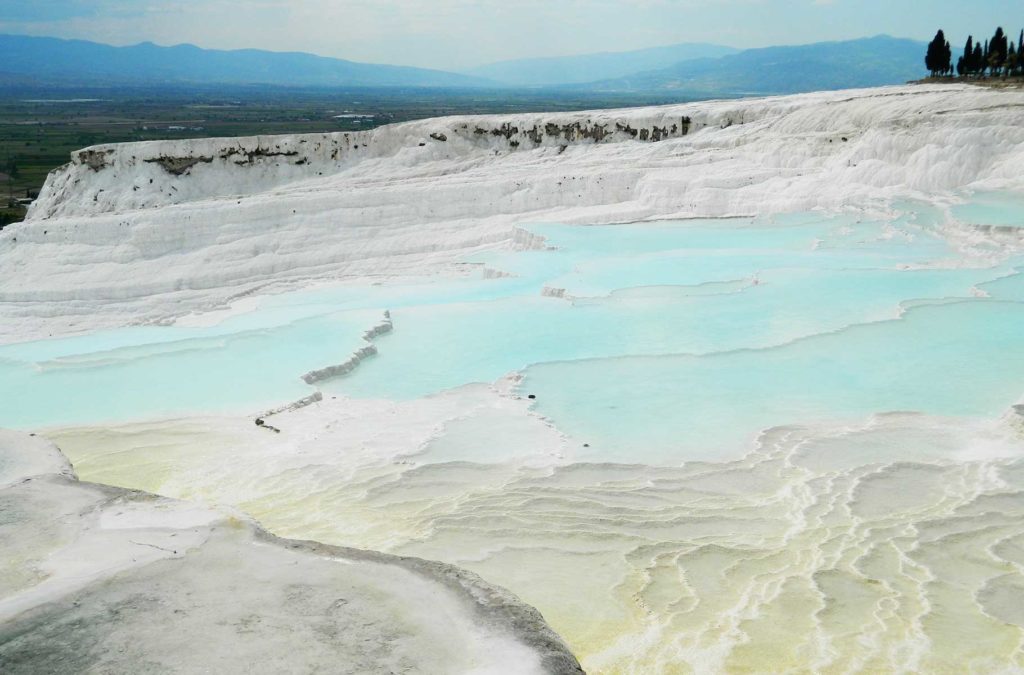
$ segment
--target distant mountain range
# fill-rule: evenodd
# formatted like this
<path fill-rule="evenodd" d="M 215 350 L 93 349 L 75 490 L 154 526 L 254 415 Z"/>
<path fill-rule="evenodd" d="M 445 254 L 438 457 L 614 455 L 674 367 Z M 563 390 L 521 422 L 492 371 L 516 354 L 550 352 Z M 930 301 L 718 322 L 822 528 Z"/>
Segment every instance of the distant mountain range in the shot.
<path fill-rule="evenodd" d="M 924 76 L 925 42 L 882 36 L 849 41 L 744 50 L 709 44 L 684 44 L 636 51 L 508 61 L 483 66 L 464 74 L 402 66 L 367 64 L 294 52 L 282 53 L 257 50 L 208 50 L 189 45 L 163 47 L 148 43 L 127 47 L 116 47 L 85 41 L 0 34 L 0 86 L 23 86 L 30 82 L 43 87 L 134 86 L 233 84 L 318 87 L 538 88 L 549 91 L 662 93 L 673 98 L 701 98 L 755 94 L 774 94 L 895 84 Z"/>
<path fill-rule="evenodd" d="M 563 57 L 535 58 L 503 61 L 468 70 L 468 74 L 515 86 L 538 86 L 593 82 L 626 76 L 636 73 L 670 67 L 683 61 L 699 58 L 714 58 L 737 53 L 739 49 L 718 45 L 695 43 L 684 43 L 670 46 L 623 52 L 609 52 Z"/>
<path fill-rule="evenodd" d="M 699 96 L 781 94 L 898 84 L 923 77 L 926 43 L 887 36 L 878 36 L 856 40 L 753 49 L 717 58 L 706 58 L 684 61 L 669 67 L 586 84 L 587 90 L 604 91 L 679 91 Z M 959 55 L 954 53 L 954 63 Z"/>
<path fill-rule="evenodd" d="M 115 47 L 88 41 L 12 35 L 0 35 L 0 83 L 29 75 L 46 83 L 84 85 L 118 85 L 171 83 L 220 84 L 266 84 L 286 86 L 473 87 L 494 85 L 472 76 L 404 66 L 367 64 L 294 52 L 285 53 L 256 50 L 225 51 L 204 49 L 191 45 L 164 47 L 148 43 L 125 47 Z"/>

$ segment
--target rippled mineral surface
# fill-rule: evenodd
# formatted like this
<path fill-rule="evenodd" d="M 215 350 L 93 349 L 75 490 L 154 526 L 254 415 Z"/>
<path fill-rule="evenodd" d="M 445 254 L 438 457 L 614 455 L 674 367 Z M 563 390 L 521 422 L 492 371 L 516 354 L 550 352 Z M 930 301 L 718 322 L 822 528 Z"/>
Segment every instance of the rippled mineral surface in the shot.
<path fill-rule="evenodd" d="M 55 441 L 83 480 L 160 495 L 150 506 L 250 515 L 275 536 L 433 560 L 475 573 L 538 609 L 590 673 L 1013 672 L 1024 670 L 1024 349 L 1024 92 L 925 85 L 612 111 L 423 120 L 364 132 L 137 144 L 90 149 L 53 174 L 26 222 L 0 232 L 0 424 Z M 189 597 L 158 596 L 165 606 L 192 612 L 208 583 L 177 563 L 167 527 L 128 542 L 114 489 L 67 483 L 68 476 L 21 484 L 3 522 L 60 540 L 64 509 L 79 508 L 102 538 L 121 531 L 110 554 L 160 556 L 157 576 L 132 566 L 101 616 L 137 618 L 150 606 L 142 589 L 175 582 L 194 589 Z M 269 545 L 256 526 L 205 525 L 195 560 L 225 572 L 226 559 L 252 580 L 297 555 L 311 571 L 265 577 L 346 589 L 345 565 Z M 535 666 L 515 645 L 546 658 L 531 637 L 476 639 L 473 607 L 442 644 L 431 621 L 396 642 L 394 654 L 423 654 L 426 673 Z M 64 654 L 98 636 L 133 653 L 124 632 L 82 609 L 99 597 L 93 587 L 55 592 L 64 620 L 25 614 L 4 637 L 25 658 L 48 658 L 42 642 Z M 311 594 L 259 587 L 251 600 L 291 608 L 280 617 L 318 657 L 343 608 Z M 26 585 L 76 577 L 95 552 L 46 557 L 32 546 L 17 545 L 19 563 L 0 577 L 7 603 Z M 281 644 L 274 622 L 258 624 L 210 590 L 227 620 L 258 650 Z M 400 623 L 372 612 L 366 638 L 395 637 L 423 614 L 392 596 Z M 181 619 L 198 646 L 220 636 Z M 153 659 L 195 657 L 181 646 Z"/>
<path fill-rule="evenodd" d="M 534 610 L 472 575 L 447 565 L 273 537 L 249 521 L 216 510 L 118 488 L 79 482 L 57 448 L 37 437 L 0 431 L 0 540 L 5 544 L 0 577 L 0 672 L 7 674 L 64 673 L 279 672 L 444 672 L 505 673 L 512 669 L 524 673 L 579 673 L 577 663 Z"/>
<path fill-rule="evenodd" d="M 18 426 L 47 425 L 84 478 L 240 507 L 275 533 L 452 562 L 507 587 L 538 608 L 595 672 L 678 668 L 775 671 L 789 667 L 945 670 L 961 666 L 984 670 L 1019 666 L 1024 582 L 1024 483 L 1019 418 L 1012 409 L 1024 380 L 1024 311 L 1017 232 L 993 233 L 978 225 L 1022 218 L 1021 202 L 982 194 L 949 212 L 925 203 L 903 202 L 888 217 L 802 213 L 759 219 L 702 220 L 607 226 L 530 225 L 545 244 L 536 250 L 472 255 L 473 272 L 462 280 L 332 287 L 277 296 L 211 326 L 131 328 L 66 339 L 0 347 L 0 368 L 23 392 L 5 412 Z M 298 376 L 370 343 L 376 351 L 344 376 L 307 386 Z M 321 401 L 266 417 L 267 430 L 252 423 L 256 413 L 316 391 Z M 112 415 L 104 427 L 77 425 Z"/>

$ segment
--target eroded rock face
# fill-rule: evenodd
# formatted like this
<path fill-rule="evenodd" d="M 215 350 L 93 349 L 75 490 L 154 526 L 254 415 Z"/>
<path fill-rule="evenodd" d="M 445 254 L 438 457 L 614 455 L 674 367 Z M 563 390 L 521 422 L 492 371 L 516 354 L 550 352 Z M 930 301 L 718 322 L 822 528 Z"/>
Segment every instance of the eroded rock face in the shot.
<path fill-rule="evenodd" d="M 228 160 L 238 157 L 242 158 L 233 160 L 237 166 L 251 165 L 264 158 L 291 157 L 296 157 L 300 155 L 299 151 L 295 150 L 281 150 L 279 145 L 273 150 L 261 147 L 250 150 L 245 150 L 241 148 L 229 148 L 220 153 L 219 159 L 224 160 Z M 304 163 L 309 160 L 306 158 L 302 158 L 295 163 Z"/>
<path fill-rule="evenodd" d="M 475 118 L 472 124 L 465 117 L 442 118 L 382 127 L 368 131 L 226 139 L 201 139 L 121 144 L 88 148 L 71 154 L 71 162 L 51 175 L 29 214 L 29 219 L 117 212 L 170 205 L 200 199 L 238 194 L 236 186 L 252 182 L 258 190 L 306 178 L 336 174 L 367 158 L 390 157 L 412 148 L 445 148 L 445 158 L 468 156 L 481 150 L 500 153 L 584 144 L 636 141 L 648 143 L 684 137 L 696 126 L 690 116 L 667 109 L 655 112 L 613 111 L 602 113 L 570 113 L 555 115 L 521 115 L 510 118 L 488 116 Z M 103 172 L 102 188 L 91 176 Z M 161 168 L 159 174 L 145 170 L 148 165 Z"/>
<path fill-rule="evenodd" d="M 301 154 L 295 150 L 286 151 L 272 150 L 260 147 L 250 150 L 237 147 L 230 147 L 222 151 L 217 155 L 216 159 L 224 161 L 230 160 L 235 166 L 250 166 L 265 158 L 297 157 Z M 200 164 L 210 164 L 216 160 L 214 156 L 162 156 L 144 159 L 144 163 L 157 164 L 173 176 L 181 176 L 189 173 L 192 168 Z M 308 158 L 302 157 L 293 163 L 300 166 L 308 163 Z"/>
<path fill-rule="evenodd" d="M 164 156 L 155 158 L 143 160 L 148 163 L 154 163 L 159 165 L 172 175 L 179 176 L 185 174 L 194 166 L 201 163 L 209 164 L 213 161 L 213 157 L 169 157 Z"/>
<path fill-rule="evenodd" d="M 0 431 L 0 487 L 0 536 L 5 552 L 0 571 L 0 673 L 11 674 L 54 672 L 253 672 L 582 673 L 580 666 L 536 610 L 472 574 L 446 564 L 276 538 L 243 517 L 133 491 L 78 482 L 55 447 L 41 439 Z"/>
<path fill-rule="evenodd" d="M 108 166 L 108 157 L 116 152 L 113 148 L 106 149 L 86 149 L 72 155 L 72 161 L 85 166 L 94 171 L 100 171 Z"/>

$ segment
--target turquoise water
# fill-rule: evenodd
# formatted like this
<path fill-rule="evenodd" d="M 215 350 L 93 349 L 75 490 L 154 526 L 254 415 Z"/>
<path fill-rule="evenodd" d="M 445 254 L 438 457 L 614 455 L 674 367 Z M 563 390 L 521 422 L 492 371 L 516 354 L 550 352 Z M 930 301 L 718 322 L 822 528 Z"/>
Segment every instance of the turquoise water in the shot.
<path fill-rule="evenodd" d="M 209 328 L 140 327 L 79 337 L 0 347 L 0 397 L 4 402 L 0 417 L 0 426 L 21 428 L 117 421 L 191 414 L 210 414 L 252 409 L 301 398 L 314 391 L 299 378 L 306 371 L 340 361 L 362 344 L 361 334 L 380 319 L 379 311 L 359 310 L 268 323 L 274 310 L 263 317 L 246 316 Z"/>
<path fill-rule="evenodd" d="M 538 295 L 495 300 L 393 309 L 395 333 L 377 341 L 382 356 L 364 363 L 354 376 L 325 384 L 327 389 L 355 396 L 410 399 L 469 382 L 490 381 L 533 364 L 562 360 L 610 358 L 627 355 L 703 354 L 783 344 L 804 336 L 839 330 L 851 324 L 897 318 L 901 301 L 913 298 L 968 298 L 974 285 L 998 275 L 998 270 L 915 271 L 782 269 L 761 272 L 758 285 L 721 288 L 662 286 L 619 291 L 606 298 L 583 298 L 572 302 Z"/>
<path fill-rule="evenodd" d="M 304 372 L 341 362 L 364 343 L 360 335 L 390 310 L 395 331 L 374 341 L 380 351 L 350 375 L 320 384 L 327 394 L 408 400 L 472 382 L 490 382 L 516 370 L 526 375 L 520 391 L 536 395 L 535 409 L 581 442 L 581 459 L 664 462 L 740 453 L 760 430 L 774 425 L 821 420 L 859 419 L 876 412 L 910 410 L 953 416 L 999 415 L 1021 395 L 1024 367 L 1018 344 L 1024 333 L 1024 258 L 972 263 L 951 247 L 937 229 L 949 216 L 933 205 L 904 203 L 899 217 L 877 222 L 850 215 L 795 214 L 769 220 L 708 220 L 609 226 L 536 225 L 528 228 L 546 238 L 551 250 L 483 253 L 466 261 L 481 266 L 466 279 L 321 288 L 265 298 L 257 308 L 206 328 L 137 327 L 72 338 L 0 347 L 0 426 L 24 428 L 216 412 L 250 412 L 297 399 L 315 391 L 299 379 Z M 1006 224 L 1024 215 L 1024 202 L 1007 195 L 980 195 L 951 213 L 970 224 Z M 510 273 L 512 277 L 484 279 L 483 266 Z"/>
<path fill-rule="evenodd" d="M 993 192 L 973 195 L 966 203 L 955 206 L 951 209 L 954 217 L 958 220 L 967 224 L 1001 226 L 1008 227 L 1024 227 L 1024 196 L 1015 193 L 1001 192 Z"/>
<path fill-rule="evenodd" d="M 696 356 L 624 357 L 596 362 L 578 361 L 535 365 L 528 370 L 523 388 L 540 397 L 538 407 L 564 431 L 590 443 L 589 458 L 623 461 L 634 455 L 653 463 L 672 462 L 695 457 L 717 457 L 749 445 L 759 430 L 796 421 L 807 423 L 860 418 L 882 411 L 919 411 L 946 416 L 998 415 L 1020 397 L 1024 380 L 1024 352 L 1019 348 L 1024 331 L 1024 305 L 1016 302 L 969 301 L 916 307 L 903 320 L 863 325 L 773 348 Z"/>

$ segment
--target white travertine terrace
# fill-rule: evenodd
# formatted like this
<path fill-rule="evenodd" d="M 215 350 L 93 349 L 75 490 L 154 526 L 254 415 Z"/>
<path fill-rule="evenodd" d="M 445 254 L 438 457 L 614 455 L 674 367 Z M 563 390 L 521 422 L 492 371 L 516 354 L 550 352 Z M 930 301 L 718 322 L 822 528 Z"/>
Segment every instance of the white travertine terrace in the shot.
<path fill-rule="evenodd" d="M 965 188 L 1010 189 L 1024 185 L 1024 94 L 961 86 L 910 86 L 626 110 L 431 119 L 353 133 L 158 142 L 95 147 L 75 154 L 72 163 L 53 173 L 25 223 L 0 232 L 0 342 L 142 321 L 154 321 L 216 306 L 246 294 L 316 280 L 449 271 L 459 255 L 485 247 L 531 246 L 514 224 L 530 220 L 588 223 L 828 209 L 925 194 L 934 199 Z"/>
<path fill-rule="evenodd" d="M 581 673 L 574 658 L 537 612 L 508 593 L 450 565 L 274 537 L 247 519 L 228 512 L 123 489 L 79 482 L 58 449 L 40 438 L 0 430 L 0 537 L 4 551 L 0 568 L 0 670 L 6 674 L 50 672 L 316 672 L 346 672 Z"/>
<path fill-rule="evenodd" d="M 1022 665 L 1021 571 L 1024 567 L 1024 478 L 1018 416 L 983 421 L 887 411 L 864 420 L 765 428 L 755 447 L 726 461 L 687 461 L 683 466 L 573 461 L 587 438 L 573 438 L 533 411 L 512 378 L 474 383 L 408 401 L 317 395 L 272 416 L 277 435 L 253 425 L 251 416 L 139 421 L 111 426 L 50 430 L 83 475 L 173 496 L 236 505 L 279 534 L 446 560 L 511 588 L 543 610 L 588 668 L 598 672 L 652 672 L 689 667 L 702 672 L 787 670 L 941 672 L 964 666 L 986 673 Z M 967 190 L 1024 190 L 1024 94 L 953 85 L 902 87 L 613 111 L 424 120 L 361 133 L 137 144 L 88 149 L 51 177 L 27 222 L 0 232 L 0 343 L 144 322 L 162 322 L 306 284 L 372 281 L 462 272 L 463 255 L 484 249 L 539 250 L 546 242 L 519 226 L 529 221 L 585 224 L 825 210 L 885 213 L 892 200 L 917 199 L 940 205 L 955 203 Z M 996 232 L 949 222 L 944 232 L 953 243 L 1003 236 L 1020 245 L 1019 231 Z M 555 298 L 573 294 L 556 283 L 542 292 Z M 485 279 L 506 273 L 485 268 Z"/>

